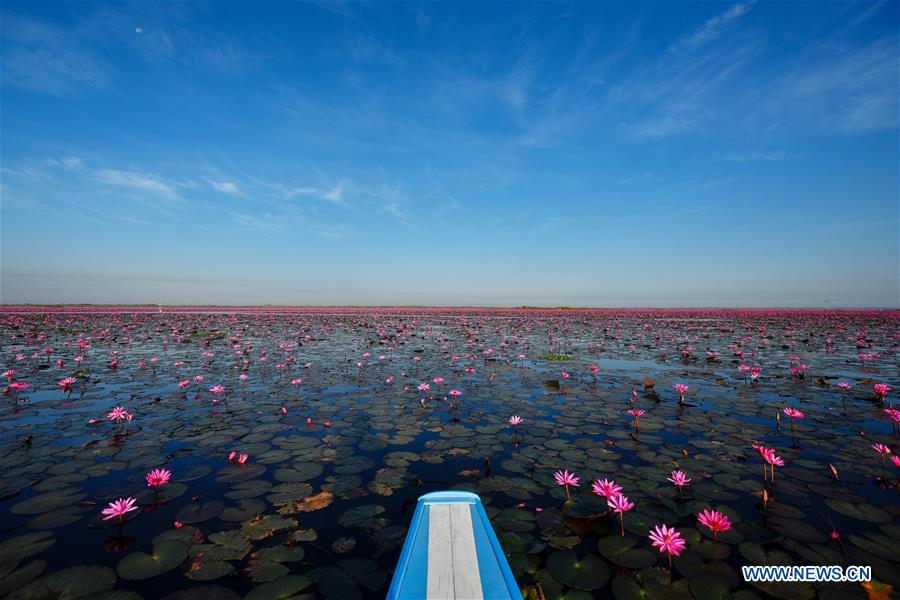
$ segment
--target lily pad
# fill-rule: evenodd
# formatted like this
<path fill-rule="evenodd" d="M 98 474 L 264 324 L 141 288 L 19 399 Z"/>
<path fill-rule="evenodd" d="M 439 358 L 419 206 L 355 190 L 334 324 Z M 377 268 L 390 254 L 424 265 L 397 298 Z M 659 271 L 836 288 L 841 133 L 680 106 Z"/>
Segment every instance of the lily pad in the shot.
<path fill-rule="evenodd" d="M 200 581 L 207 581 L 217 579 L 226 575 L 234 571 L 234 567 L 230 562 L 222 561 L 211 561 L 209 562 L 199 561 L 193 563 L 185 575 L 190 579 Z"/>
<path fill-rule="evenodd" d="M 547 560 L 547 569 L 556 580 L 570 587 L 588 591 L 598 589 L 604 586 L 609 579 L 610 571 L 604 562 L 597 555 L 588 555 L 581 558 L 573 551 L 557 551 L 550 554 Z"/>
<path fill-rule="evenodd" d="M 885 511 L 870 504 L 855 504 L 846 501 L 831 499 L 825 499 L 825 504 L 834 511 L 858 520 L 876 523 L 888 523 L 892 520 L 890 515 Z"/>
<path fill-rule="evenodd" d="M 362 505 L 353 508 L 345 512 L 338 517 L 338 523 L 345 527 L 364 527 L 381 526 L 380 522 L 376 520 L 376 516 L 385 512 L 385 507 L 378 505 Z"/>
<path fill-rule="evenodd" d="M 21 501 L 12 506 L 9 510 L 11 514 L 18 515 L 31 515 L 44 513 L 74 505 L 88 495 L 80 489 L 66 488 L 66 489 L 43 493 Z"/>
<path fill-rule="evenodd" d="M 271 536 L 277 531 L 295 527 L 299 524 L 295 519 L 278 515 L 267 515 L 260 516 L 242 523 L 241 530 L 242 535 L 252 540 L 260 540 Z"/>
<path fill-rule="evenodd" d="M 304 498 L 302 502 L 297 503 L 296 510 L 300 512 L 310 512 L 320 510 L 330 505 L 334 500 L 334 494 L 327 491 L 323 491 L 316 495 Z"/>
<path fill-rule="evenodd" d="M 19 561 L 39 553 L 53 545 L 56 541 L 53 537 L 53 531 L 41 531 L 25 534 L 11 538 L 0 543 L 0 556 L 2 556 L 4 561 Z"/>
<path fill-rule="evenodd" d="M 658 558 L 644 547 L 637 547 L 639 542 L 636 538 L 629 536 L 623 538 L 615 534 L 601 539 L 598 543 L 598 550 L 602 555 L 615 564 L 632 569 L 639 569 L 655 564 Z"/>
<path fill-rule="evenodd" d="M 313 582 L 302 575 L 288 575 L 278 580 L 255 587 L 244 598 L 244 600 L 287 600 L 310 586 Z"/>
<path fill-rule="evenodd" d="M 175 515 L 175 520 L 179 521 L 186 524 L 193 524 L 206 521 L 216 517 L 224 510 L 225 506 L 223 502 L 216 500 L 211 501 L 191 503 L 178 510 Z"/>
<path fill-rule="evenodd" d="M 151 578 L 176 568 L 182 563 L 187 556 L 186 544 L 174 541 L 155 544 L 151 555 L 143 552 L 135 552 L 126 556 L 117 564 L 116 569 L 119 576 L 124 579 L 138 580 Z"/>

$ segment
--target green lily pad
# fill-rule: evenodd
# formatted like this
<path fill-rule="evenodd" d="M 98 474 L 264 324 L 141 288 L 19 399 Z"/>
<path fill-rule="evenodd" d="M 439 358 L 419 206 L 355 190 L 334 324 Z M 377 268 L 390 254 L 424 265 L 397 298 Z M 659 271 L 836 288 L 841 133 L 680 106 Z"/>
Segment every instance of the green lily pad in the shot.
<path fill-rule="evenodd" d="M 318 540 L 318 535 L 315 529 L 302 529 L 294 531 L 291 536 L 290 541 L 295 543 L 306 542 L 312 542 Z"/>
<path fill-rule="evenodd" d="M 358 600 L 362 598 L 361 591 L 350 575 L 343 570 L 336 567 L 327 567 L 319 571 L 318 580 L 318 588 L 325 600 Z"/>
<path fill-rule="evenodd" d="M 609 580 L 610 572 L 605 563 L 597 555 L 588 555 L 580 559 L 575 551 L 555 551 L 547 558 L 547 569 L 556 580 L 568 586 L 583 590 L 592 590 L 601 588 Z"/>
<path fill-rule="evenodd" d="M 52 537 L 53 531 L 40 531 L 25 534 L 0 542 L 0 556 L 2 556 L 4 561 L 19 561 L 39 553 L 53 545 L 57 541 Z"/>
<path fill-rule="evenodd" d="M 174 541 L 155 544 L 151 555 L 143 552 L 134 552 L 126 556 L 117 564 L 116 569 L 119 576 L 124 579 L 138 580 L 151 578 L 176 568 L 182 563 L 187 556 L 186 544 Z"/>
<path fill-rule="evenodd" d="M 31 529 L 56 529 L 79 521 L 84 518 L 84 514 L 89 508 L 75 505 L 40 514 L 28 521 L 27 526 Z"/>
<path fill-rule="evenodd" d="M 273 486 L 270 482 L 263 480 L 253 479 L 234 483 L 231 487 L 231 491 L 224 493 L 225 498 L 237 500 L 257 497 L 266 493 Z"/>
<path fill-rule="evenodd" d="M 88 495 L 80 489 L 74 488 L 66 488 L 66 489 L 43 493 L 21 501 L 11 507 L 9 510 L 11 514 L 20 515 L 31 515 L 45 513 L 76 504 Z"/>
<path fill-rule="evenodd" d="M 16 563 L 5 563 L 12 566 L 10 572 L 0 572 L 0 595 L 4 595 L 14 590 L 21 588 L 35 579 L 42 574 L 48 564 L 42 560 L 35 560 L 23 566 L 16 568 Z"/>
<path fill-rule="evenodd" d="M 353 580 L 360 586 L 371 591 L 377 591 L 383 588 L 387 580 L 387 574 L 384 570 L 380 569 L 378 563 L 372 559 L 359 557 L 342 559 L 339 564 L 340 568 L 350 575 Z"/>
<path fill-rule="evenodd" d="M 162 600 L 207 600 L 213 598 L 217 600 L 241 600 L 239 595 L 228 588 L 220 586 L 214 586 L 199 585 L 163 596 Z"/>
<path fill-rule="evenodd" d="M 855 504 L 846 501 L 831 499 L 824 500 L 826 505 L 837 512 L 855 519 L 875 523 L 888 523 L 892 521 L 891 516 L 885 511 L 870 504 Z"/>
<path fill-rule="evenodd" d="M 297 503 L 296 510 L 300 512 L 310 512 L 320 510 L 329 506 L 334 501 L 334 496 L 331 492 L 323 491 L 316 495 L 304 498 L 302 502 Z"/>
<path fill-rule="evenodd" d="M 239 522 L 247 520 L 266 511 L 268 505 L 263 501 L 256 499 L 245 499 L 238 501 L 238 507 L 229 507 L 224 509 L 219 516 L 222 521 L 229 522 Z"/>
<path fill-rule="evenodd" d="M 299 592 L 308 587 L 312 583 L 310 579 L 304 576 L 298 575 L 288 575 L 270 583 L 268 583 L 255 587 L 243 600 L 287 600 L 293 597 Z"/>
<path fill-rule="evenodd" d="M 230 465 L 220 470 L 216 481 L 220 483 L 226 483 L 230 484 L 252 480 L 263 474 L 267 469 L 266 464 L 252 463 L 241 465 Z"/>
<path fill-rule="evenodd" d="M 301 546 L 296 545 L 290 546 L 279 545 L 274 547 L 262 548 L 256 552 L 256 558 L 261 561 L 280 562 L 299 562 L 303 560 L 305 556 L 305 552 Z"/>
<path fill-rule="evenodd" d="M 199 561 L 192 564 L 190 568 L 185 575 L 190 579 L 198 581 L 207 581 L 217 579 L 226 575 L 234 571 L 234 567 L 231 563 L 224 561 L 211 561 L 209 562 Z"/>
<path fill-rule="evenodd" d="M 260 540 L 271 536 L 277 531 L 295 527 L 299 524 L 295 519 L 278 515 L 265 515 L 243 522 L 241 528 L 241 534 L 252 540 Z"/>
<path fill-rule="evenodd" d="M 732 597 L 730 590 L 734 587 L 732 582 L 728 579 L 717 574 L 705 572 L 702 572 L 697 575 L 689 578 L 689 586 L 691 593 L 696 600 L 728 600 Z"/>
<path fill-rule="evenodd" d="M 179 521 L 186 524 L 193 524 L 206 521 L 216 517 L 224 510 L 225 506 L 223 502 L 216 500 L 202 502 L 195 502 L 187 505 L 178 510 L 175 515 L 175 520 Z"/>
<path fill-rule="evenodd" d="M 605 558 L 618 565 L 632 569 L 640 569 L 655 564 L 657 557 L 644 547 L 637 547 L 639 540 L 630 536 L 623 538 L 617 535 L 603 537 L 598 543 L 598 550 Z"/>
<path fill-rule="evenodd" d="M 871 532 L 863 534 L 852 534 L 848 535 L 848 539 L 855 545 L 869 553 L 876 555 L 891 561 L 896 561 L 900 554 L 900 544 L 896 538 L 892 538 L 875 532 Z"/>
<path fill-rule="evenodd" d="M 54 595 L 59 598 L 77 598 L 109 590 L 115 585 L 117 579 L 114 571 L 108 567 L 97 565 L 83 565 L 70 567 L 45 576 L 33 583 L 41 584 Z"/>
<path fill-rule="evenodd" d="M 289 568 L 279 563 L 267 561 L 260 561 L 258 560 L 251 563 L 249 570 L 251 578 L 254 582 L 270 582 L 285 576 L 290 572 Z"/>
<path fill-rule="evenodd" d="M 376 520 L 377 515 L 382 514 L 385 510 L 384 506 L 376 505 L 363 505 L 353 508 L 341 514 L 338 518 L 338 523 L 345 527 L 375 527 L 382 526 L 378 520 Z"/>
<path fill-rule="evenodd" d="M 135 495 L 140 504 L 155 504 L 169 502 L 181 496 L 187 491 L 188 487 L 185 483 L 173 482 L 158 489 L 150 488 L 145 489 Z"/>

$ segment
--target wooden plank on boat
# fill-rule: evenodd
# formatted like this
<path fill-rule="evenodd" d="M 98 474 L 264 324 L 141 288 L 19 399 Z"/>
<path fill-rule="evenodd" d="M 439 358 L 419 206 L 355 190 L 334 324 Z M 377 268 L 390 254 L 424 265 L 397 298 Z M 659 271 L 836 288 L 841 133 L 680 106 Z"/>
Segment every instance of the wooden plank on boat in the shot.
<path fill-rule="evenodd" d="M 452 552 L 455 598 L 461 600 L 481 600 L 483 596 L 471 515 L 471 504 L 449 504 L 450 510 Z"/>
<path fill-rule="evenodd" d="M 522 596 L 502 549 L 477 494 L 460 491 L 431 492 L 420 497 L 387 596 L 388 600 L 522 600 Z"/>
<path fill-rule="evenodd" d="M 445 598 L 450 599 L 455 598 L 453 571 L 452 552 L 451 512 L 449 503 L 429 506 L 428 547 L 427 578 L 427 599 L 433 599 Z"/>

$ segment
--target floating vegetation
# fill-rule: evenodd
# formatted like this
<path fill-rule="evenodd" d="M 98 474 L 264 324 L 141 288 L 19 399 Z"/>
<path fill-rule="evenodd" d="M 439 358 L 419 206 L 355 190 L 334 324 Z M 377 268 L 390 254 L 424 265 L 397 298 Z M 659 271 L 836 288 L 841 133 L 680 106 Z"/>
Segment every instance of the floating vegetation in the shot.
<path fill-rule="evenodd" d="M 12 598 L 384 598 L 418 496 L 444 488 L 478 492 L 527 598 L 656 597 L 886 598 L 900 586 L 900 468 L 896 396 L 899 387 L 898 312 L 431 310 L 422 309 L 194 311 L 21 309 L 0 314 L 4 342 L 0 404 L 0 594 Z M 874 581 L 862 584 L 745 583 L 739 570 L 742 565 L 871 565 Z"/>

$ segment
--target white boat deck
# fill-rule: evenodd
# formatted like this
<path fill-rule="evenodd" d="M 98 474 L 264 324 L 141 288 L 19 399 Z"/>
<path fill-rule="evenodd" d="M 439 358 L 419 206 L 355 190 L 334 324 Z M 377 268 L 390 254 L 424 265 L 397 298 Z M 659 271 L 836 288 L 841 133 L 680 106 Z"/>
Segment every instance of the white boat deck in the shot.
<path fill-rule="evenodd" d="M 523 600 L 519 587 L 478 495 L 472 492 L 456 490 L 435 491 L 419 497 L 386 600 Z"/>
<path fill-rule="evenodd" d="M 480 600 L 484 599 L 476 551 L 471 512 L 471 504 L 455 503 L 429 505 L 427 587 L 427 600 Z"/>

